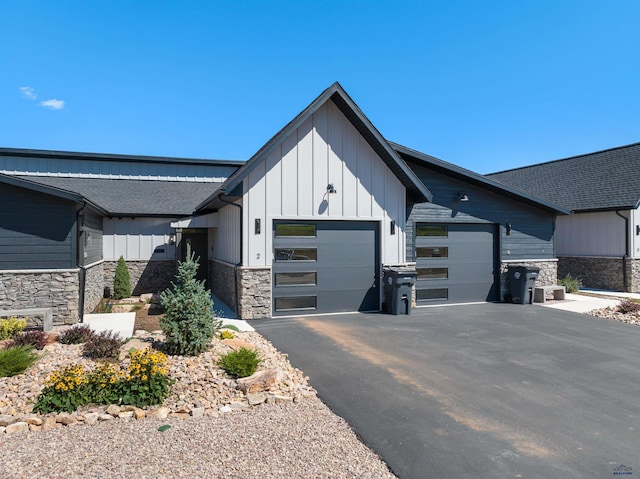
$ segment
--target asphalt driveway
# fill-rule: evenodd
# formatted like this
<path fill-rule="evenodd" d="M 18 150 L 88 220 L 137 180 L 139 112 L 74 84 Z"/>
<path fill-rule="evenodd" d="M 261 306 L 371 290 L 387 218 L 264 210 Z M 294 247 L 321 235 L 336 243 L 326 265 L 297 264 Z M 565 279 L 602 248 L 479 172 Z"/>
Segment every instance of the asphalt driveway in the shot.
<path fill-rule="evenodd" d="M 633 468 L 640 476 L 640 327 L 542 307 L 505 304 L 477 304 L 415 310 L 412 316 L 357 314 L 271 319 L 250 323 L 282 352 L 288 353 L 291 363 L 306 373 L 328 407 L 347 420 L 358 435 L 388 463 L 393 472 L 402 478 L 608 478 L 635 471 L 615 470 L 622 465 Z"/>

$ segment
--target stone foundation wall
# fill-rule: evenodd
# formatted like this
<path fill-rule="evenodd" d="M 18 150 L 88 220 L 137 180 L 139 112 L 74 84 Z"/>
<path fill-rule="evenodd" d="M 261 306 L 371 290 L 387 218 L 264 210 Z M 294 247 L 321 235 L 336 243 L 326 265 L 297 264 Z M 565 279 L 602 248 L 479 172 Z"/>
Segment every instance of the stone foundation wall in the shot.
<path fill-rule="evenodd" d="M 84 313 L 91 313 L 97 306 L 103 297 L 105 284 L 104 263 L 100 262 L 91 266 L 85 270 L 85 282 L 84 305 Z"/>
<path fill-rule="evenodd" d="M 508 262 L 501 262 L 500 287 L 500 300 L 504 301 L 506 295 L 510 294 L 510 284 L 508 274 L 508 266 L 534 266 L 540 268 L 539 276 L 536 280 L 536 285 L 543 286 L 556 285 L 559 277 L 558 270 L 559 261 L 554 259 L 555 260 L 531 260 Z"/>
<path fill-rule="evenodd" d="M 623 264 L 624 260 L 620 258 L 575 257 L 559 257 L 558 277 L 563 278 L 570 274 L 571 276 L 580 278 L 583 287 L 609 290 L 624 291 L 624 273 Z"/>
<path fill-rule="evenodd" d="M 53 319 L 55 324 L 74 324 L 78 322 L 79 300 L 79 270 L 47 270 L 45 271 L 0 271 L 0 309 L 19 309 L 24 308 L 47 307 L 53 308 L 54 312 Z"/>
<path fill-rule="evenodd" d="M 236 267 L 230 264 L 214 260 L 210 260 L 208 274 L 210 288 L 212 292 L 222 301 L 231 308 L 238 314 L 237 308 L 236 285 Z"/>
<path fill-rule="evenodd" d="M 271 299 L 271 268 L 256 268 L 238 267 L 237 276 L 238 298 L 238 316 L 242 319 L 253 319 L 270 318 L 272 310 Z"/>
<path fill-rule="evenodd" d="M 626 260 L 627 262 L 627 272 L 628 284 L 627 282 L 629 292 L 640 293 L 640 259 L 630 259 L 630 258 Z"/>
<path fill-rule="evenodd" d="M 174 260 L 127 260 L 127 265 L 129 270 L 131 287 L 133 295 L 139 295 L 144 293 L 159 292 L 170 287 L 175 278 L 177 271 L 177 262 Z M 113 287 L 115 271 L 117 264 L 117 260 L 104 261 L 104 286 L 113 292 Z"/>

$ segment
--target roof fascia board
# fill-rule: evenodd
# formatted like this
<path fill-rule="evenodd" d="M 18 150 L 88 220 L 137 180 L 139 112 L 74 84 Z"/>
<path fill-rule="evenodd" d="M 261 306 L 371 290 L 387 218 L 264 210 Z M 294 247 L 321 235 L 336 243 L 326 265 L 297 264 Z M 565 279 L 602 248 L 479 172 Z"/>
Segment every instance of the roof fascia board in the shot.
<path fill-rule="evenodd" d="M 406 176 L 404 183 L 408 180 L 413 183 L 414 188 L 427 200 L 431 201 L 432 195 L 398 155 L 393 150 L 350 98 L 337 81 L 323 92 L 308 106 L 303 110 L 277 133 L 222 185 L 225 191 L 231 191 L 236 187 L 256 168 L 260 161 L 268 157 L 273 151 L 287 136 L 298 128 L 326 102 L 331 99 L 344 114 L 343 109 L 331 98 L 337 94 L 348 106 L 355 116 L 360 119 L 368 130 L 375 138 L 380 145 L 397 164 L 400 169 L 405 172 Z M 220 192 L 216 192 L 197 206 L 196 211 L 205 208 L 213 202 Z M 354 124 L 354 125 L 362 135 L 362 128 Z"/>
<path fill-rule="evenodd" d="M 559 214 L 568 215 L 572 214 L 571 210 L 559 206 L 537 197 L 530 195 L 518 190 L 485 177 L 479 174 L 420 152 L 392 142 L 389 142 L 392 147 L 400 153 L 414 158 L 420 162 L 428 164 L 436 169 L 447 173 L 470 182 L 519 199 L 536 206 Z"/>
<path fill-rule="evenodd" d="M 5 148 L 0 148 L 0 156 L 28 157 L 33 158 L 53 158 L 75 160 L 94 160 L 128 162 L 147 162 L 156 163 L 179 164 L 207 165 L 212 166 L 242 166 L 245 162 L 241 160 L 226 160 L 160 157 L 136 155 L 112 154 L 58 151 Z"/>

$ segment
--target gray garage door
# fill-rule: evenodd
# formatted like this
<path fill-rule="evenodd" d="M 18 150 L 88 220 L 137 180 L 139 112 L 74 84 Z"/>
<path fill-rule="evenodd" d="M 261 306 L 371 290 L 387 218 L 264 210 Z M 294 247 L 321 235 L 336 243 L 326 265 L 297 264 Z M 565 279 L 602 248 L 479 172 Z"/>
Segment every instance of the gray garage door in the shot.
<path fill-rule="evenodd" d="M 274 261 L 273 266 L 273 315 L 305 313 L 321 313 L 347 311 L 377 311 L 379 307 L 379 255 L 377 223 L 329 221 L 312 222 L 298 221 L 275 221 L 273 228 Z"/>
<path fill-rule="evenodd" d="M 498 299 L 498 290 L 496 256 L 495 226 L 484 224 L 443 224 L 417 223 L 415 234 L 415 252 L 418 277 L 416 284 L 416 295 L 418 305 L 445 303 L 460 303 L 478 301 L 494 301 Z"/>

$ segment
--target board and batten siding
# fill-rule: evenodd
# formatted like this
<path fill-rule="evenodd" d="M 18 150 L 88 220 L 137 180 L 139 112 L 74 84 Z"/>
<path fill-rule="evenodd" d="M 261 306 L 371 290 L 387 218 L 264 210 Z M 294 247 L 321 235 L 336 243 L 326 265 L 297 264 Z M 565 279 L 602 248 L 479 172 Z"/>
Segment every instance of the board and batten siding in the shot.
<path fill-rule="evenodd" d="M 327 102 L 274 150 L 268 157 L 255 167 L 244 181 L 243 263 L 252 266 L 270 266 L 272 262 L 272 223 L 273 219 L 310 220 L 376 220 L 381 222 L 382 263 L 404 262 L 405 238 L 405 188 L 353 126 L 332 102 Z M 261 220 L 261 234 L 255 234 L 255 219 Z M 389 223 L 392 219 L 396 224 L 396 234 L 391 236 Z M 337 193 L 327 194 L 327 184 L 333 184 Z"/>
<path fill-rule="evenodd" d="M 636 259 L 640 258 L 640 209 L 631 210 L 631 232 L 630 230 L 631 238 L 630 247 L 632 252 L 631 257 Z"/>
<path fill-rule="evenodd" d="M 214 228 L 209 228 L 209 258 L 232 264 L 238 264 L 241 260 L 240 252 L 241 248 L 240 219 L 240 214 L 241 208 L 229 205 L 222 208 L 217 212 L 218 227 Z M 235 203 L 240 205 L 240 200 Z"/>
<path fill-rule="evenodd" d="M 12 175 L 67 177 L 111 179 L 180 181 L 195 182 L 221 182 L 225 180 L 236 170 L 238 166 L 175 163 L 122 161 L 111 159 L 90 160 L 86 159 L 44 158 L 37 157 L 33 158 L 0 156 L 0 173 Z"/>
<path fill-rule="evenodd" d="M 80 258 L 81 265 L 86 266 L 95 263 L 103 259 L 103 219 L 101 215 L 88 207 L 86 207 L 81 215 L 82 219 L 82 227 L 81 242 L 82 248 Z"/>
<path fill-rule="evenodd" d="M 127 260 L 175 259 L 175 246 L 168 243 L 170 236 L 176 232 L 170 227 L 171 220 L 175 222 L 176 218 L 142 218 L 105 218 L 103 222 L 103 255 L 105 260 L 117 260 L 121 255 Z"/>
<path fill-rule="evenodd" d="M 554 242 L 554 214 L 475 185 L 419 165 L 411 166 L 433 195 L 433 202 L 412 205 L 407 224 L 407 260 L 414 260 L 414 224 L 423 222 L 428 223 L 489 223 L 499 225 L 501 250 L 500 257 L 501 261 L 532 259 L 555 259 Z M 470 199 L 462 203 L 457 199 L 460 193 L 465 193 Z M 511 224 L 511 234 L 507 236 L 506 227 L 507 223 Z"/>
<path fill-rule="evenodd" d="M 613 211 L 606 212 L 578 213 L 569 216 L 557 217 L 557 237 L 556 246 L 558 256 L 574 256 L 621 257 L 626 253 L 625 234 L 625 221 Z M 629 217 L 630 211 L 623 211 L 622 215 Z"/>
<path fill-rule="evenodd" d="M 76 206 L 75 202 L 25 189 L 3 184 L 0 189 L 0 270 L 65 269 L 77 267 L 76 254 Z"/>

